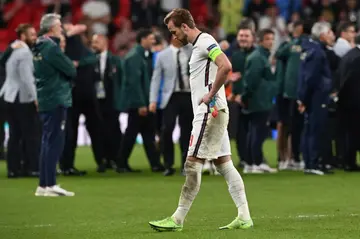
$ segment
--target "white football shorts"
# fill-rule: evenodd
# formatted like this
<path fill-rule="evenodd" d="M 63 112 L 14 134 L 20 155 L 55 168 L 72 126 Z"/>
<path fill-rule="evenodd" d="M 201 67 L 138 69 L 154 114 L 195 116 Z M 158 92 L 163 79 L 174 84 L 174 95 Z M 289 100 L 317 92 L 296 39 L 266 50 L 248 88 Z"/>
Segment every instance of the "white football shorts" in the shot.
<path fill-rule="evenodd" d="M 214 118 L 211 113 L 200 113 L 195 115 L 192 125 L 192 129 L 189 146 L 188 152 L 188 156 L 194 157 L 200 159 L 213 160 L 223 156 L 227 156 L 231 155 L 231 147 L 228 133 L 227 129 L 229 120 L 229 113 L 224 111 L 219 111 L 217 117 Z"/>

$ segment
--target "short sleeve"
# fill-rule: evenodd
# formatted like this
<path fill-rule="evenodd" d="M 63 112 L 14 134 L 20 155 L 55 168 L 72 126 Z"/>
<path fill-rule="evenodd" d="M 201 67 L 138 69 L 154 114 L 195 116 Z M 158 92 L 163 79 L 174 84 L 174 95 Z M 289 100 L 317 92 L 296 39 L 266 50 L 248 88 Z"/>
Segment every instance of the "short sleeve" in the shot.
<path fill-rule="evenodd" d="M 203 56 L 209 58 L 213 61 L 215 61 L 216 57 L 220 55 L 222 52 L 222 51 L 219 45 L 213 37 L 207 34 L 200 39 L 199 44 L 198 46 L 200 51 Z"/>

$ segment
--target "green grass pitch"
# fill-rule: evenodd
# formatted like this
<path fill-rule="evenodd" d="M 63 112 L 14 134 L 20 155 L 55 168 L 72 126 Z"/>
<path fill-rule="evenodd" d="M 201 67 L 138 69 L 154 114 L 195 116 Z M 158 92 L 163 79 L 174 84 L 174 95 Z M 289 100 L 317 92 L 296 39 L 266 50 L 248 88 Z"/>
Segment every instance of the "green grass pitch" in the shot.
<path fill-rule="evenodd" d="M 227 190 L 226 182 L 219 176 L 203 176 L 200 192 L 186 220 L 183 232 L 169 233 L 157 233 L 148 226 L 148 221 L 165 217 L 171 215 L 176 208 L 180 190 L 185 178 L 177 174 L 173 177 L 164 177 L 150 172 L 141 146 L 135 146 L 130 162 L 133 167 L 146 170 L 141 174 L 121 175 L 109 171 L 105 174 L 100 175 L 95 172 L 95 167 L 90 148 L 78 148 L 76 166 L 89 171 L 89 175 L 81 178 L 65 177 L 58 177 L 58 182 L 65 188 L 76 192 L 76 197 L 49 198 L 35 197 L 34 192 L 38 179 L 25 179 L 7 180 L 5 172 L 5 164 L 0 162 L 0 239 L 7 239 L 71 239 L 103 239 L 172 238 L 208 239 L 213 238 L 270 238 L 283 239 L 306 238 L 360 238 L 360 174 L 338 172 L 334 175 L 326 176 L 305 176 L 300 172 L 284 172 L 274 175 L 243 175 L 251 212 L 256 227 L 247 231 L 218 231 L 217 228 L 230 222 L 236 215 L 237 211 Z M 265 147 L 265 155 L 274 167 L 276 159 L 275 143 L 267 140 Z M 239 159 L 233 150 L 236 165 Z"/>

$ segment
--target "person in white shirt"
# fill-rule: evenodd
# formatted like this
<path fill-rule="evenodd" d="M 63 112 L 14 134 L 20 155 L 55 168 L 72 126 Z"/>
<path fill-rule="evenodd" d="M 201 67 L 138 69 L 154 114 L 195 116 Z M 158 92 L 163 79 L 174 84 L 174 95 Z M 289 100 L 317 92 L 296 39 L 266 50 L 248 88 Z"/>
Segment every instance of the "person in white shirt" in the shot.
<path fill-rule="evenodd" d="M 354 23 L 347 22 L 340 24 L 340 25 L 338 29 L 339 37 L 336 42 L 333 48 L 334 52 L 340 57 L 342 57 L 356 45 L 354 45 L 355 33 L 356 35 L 355 26 L 352 24 Z"/>
<path fill-rule="evenodd" d="M 189 11 L 185 9 L 174 9 L 165 17 L 164 22 L 172 34 L 185 45 L 192 43 L 193 49 L 190 61 L 190 80 L 191 96 L 194 115 L 193 126 L 188 153 L 184 168 L 186 176 L 185 184 L 183 186 L 177 210 L 172 216 L 162 220 L 149 222 L 150 226 L 155 230 L 160 231 L 182 231 L 184 220 L 200 188 L 202 168 L 206 160 L 213 160 L 217 170 L 225 179 L 229 187 L 229 191 L 233 200 L 237 206 L 238 212 L 236 219 L 229 224 L 218 229 L 247 229 L 253 227 L 253 222 L 250 216 L 243 180 L 235 167 L 231 159 L 231 148 L 227 129 L 229 117 L 229 112 L 225 94 L 224 83 L 232 67 L 226 55 L 221 51 L 220 47 L 216 41 L 211 35 L 201 32 L 195 25 L 194 20 Z M 216 106 L 218 115 L 210 113 Z"/>

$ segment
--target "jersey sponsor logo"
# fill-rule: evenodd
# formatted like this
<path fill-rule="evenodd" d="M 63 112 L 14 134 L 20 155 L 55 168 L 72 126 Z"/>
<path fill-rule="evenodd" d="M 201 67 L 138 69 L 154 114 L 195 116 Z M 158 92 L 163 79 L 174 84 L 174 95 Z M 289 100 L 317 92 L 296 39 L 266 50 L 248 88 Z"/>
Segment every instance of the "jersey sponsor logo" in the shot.
<path fill-rule="evenodd" d="M 218 46 L 214 43 L 215 44 L 210 45 L 207 49 L 209 51 L 210 51 L 214 48 Z"/>

